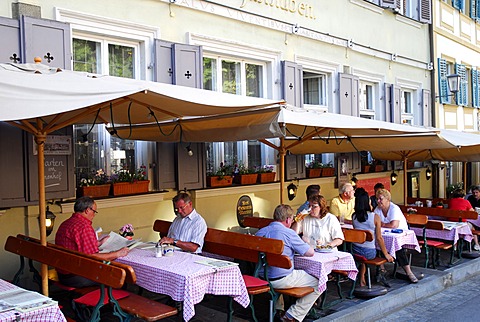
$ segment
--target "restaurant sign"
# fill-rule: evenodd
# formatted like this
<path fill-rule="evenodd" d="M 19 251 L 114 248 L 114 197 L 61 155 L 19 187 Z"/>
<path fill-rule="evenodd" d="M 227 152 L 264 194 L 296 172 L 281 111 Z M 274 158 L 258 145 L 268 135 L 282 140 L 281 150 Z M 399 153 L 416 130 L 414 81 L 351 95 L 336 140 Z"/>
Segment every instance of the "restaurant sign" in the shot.
<path fill-rule="evenodd" d="M 237 218 L 238 222 L 241 227 L 245 227 L 243 223 L 243 220 L 245 216 L 253 216 L 253 208 L 252 201 L 250 197 L 246 195 L 242 195 L 239 199 L 237 203 Z"/>

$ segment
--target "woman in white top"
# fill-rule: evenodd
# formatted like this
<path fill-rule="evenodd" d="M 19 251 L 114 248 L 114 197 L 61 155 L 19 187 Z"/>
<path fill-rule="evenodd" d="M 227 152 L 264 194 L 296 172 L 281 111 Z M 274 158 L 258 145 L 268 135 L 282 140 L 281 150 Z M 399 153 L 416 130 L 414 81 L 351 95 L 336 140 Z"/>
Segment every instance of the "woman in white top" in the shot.
<path fill-rule="evenodd" d="M 382 227 L 396 229 L 408 230 L 408 225 L 406 219 L 401 210 L 398 206 L 391 202 L 391 195 L 389 191 L 385 189 L 381 189 L 376 192 L 376 194 L 378 205 L 375 211 L 376 215 L 379 216 L 382 223 Z M 403 269 L 412 283 L 417 283 L 418 280 L 411 270 L 406 253 L 404 247 L 396 252 L 396 260 Z"/>
<path fill-rule="evenodd" d="M 309 215 L 304 218 L 304 219 L 294 223 L 292 227 L 298 234 L 303 233 L 302 239 L 314 248 L 318 245 L 325 246 L 330 246 L 336 250 L 336 247 L 343 243 L 344 237 L 339 221 L 334 215 L 328 212 L 327 204 L 325 198 L 320 195 L 314 195 L 309 200 L 309 204 L 311 209 Z"/>
<path fill-rule="evenodd" d="M 363 244 L 353 243 L 352 247 L 353 253 L 364 257 L 367 259 L 371 259 L 375 258 L 377 252 L 375 242 L 379 245 L 382 253 L 388 262 L 393 262 L 393 258 L 387 251 L 381 232 L 381 223 L 380 218 L 371 211 L 371 205 L 368 193 L 362 188 L 357 188 L 355 192 L 355 201 L 354 214 L 352 215 L 353 225 L 355 229 L 367 230 L 371 231 L 374 237 L 374 240 L 364 242 Z M 365 275 L 366 268 L 365 264 L 361 263 L 359 272 L 360 282 L 360 286 L 366 286 Z M 385 274 L 385 270 L 382 264 L 381 273 Z"/>

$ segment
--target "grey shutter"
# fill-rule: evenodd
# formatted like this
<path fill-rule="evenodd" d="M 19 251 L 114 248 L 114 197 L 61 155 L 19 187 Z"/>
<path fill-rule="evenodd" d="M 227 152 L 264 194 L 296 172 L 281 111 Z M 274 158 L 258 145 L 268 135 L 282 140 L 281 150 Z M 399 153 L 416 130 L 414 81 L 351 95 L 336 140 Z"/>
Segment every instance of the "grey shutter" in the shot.
<path fill-rule="evenodd" d="M 359 117 L 359 104 L 358 100 L 359 84 L 359 77 L 349 74 L 339 73 L 339 92 L 340 110 L 340 114 L 356 116 Z"/>
<path fill-rule="evenodd" d="M 12 207 L 17 206 L 22 206 L 26 204 L 25 187 L 26 181 L 24 167 L 25 163 L 24 152 L 24 148 L 23 131 L 18 128 L 3 122 L 0 122 L 0 150 L 4 152 L 0 160 L 0 173 L 2 173 L 2 183 L 0 186 L 0 208 Z M 5 157 L 7 153 L 9 157 Z"/>
<path fill-rule="evenodd" d="M 385 95 L 384 105 L 385 111 L 385 118 L 381 120 L 389 122 L 391 121 L 391 115 L 392 107 L 391 109 L 392 103 L 392 84 L 385 83 L 385 89 L 384 87 Z"/>
<path fill-rule="evenodd" d="M 439 100 L 441 104 L 448 103 L 449 103 L 448 91 L 447 72 L 447 63 L 445 59 L 439 58 L 438 59 L 438 69 L 439 91 Z"/>
<path fill-rule="evenodd" d="M 391 122 L 400 124 L 402 122 L 401 117 L 401 91 L 400 87 L 393 85 L 391 88 L 391 98 L 392 96 L 391 103 L 392 101 L 391 108 Z"/>
<path fill-rule="evenodd" d="M 193 156 L 189 156 L 187 152 L 185 143 L 181 143 L 177 145 L 177 160 L 178 168 L 177 172 L 178 178 L 178 190 L 186 189 L 188 190 L 204 188 L 206 184 L 205 183 L 205 143 L 200 143 L 190 144 L 190 147 L 193 152 Z"/>
<path fill-rule="evenodd" d="M 303 70 L 302 66 L 293 62 L 287 61 L 282 61 L 282 75 L 283 93 L 283 97 L 287 103 L 299 107 L 303 107 Z"/>
<path fill-rule="evenodd" d="M 395 8 L 395 0 L 380 0 L 380 6 L 386 8 Z"/>
<path fill-rule="evenodd" d="M 18 20 L 11 19 L 0 17 L 0 34 L 2 38 L 2 44 L 0 47 L 0 62 L 3 63 L 13 62 L 14 63 L 20 63 L 21 61 L 20 41 L 19 30 L 19 24 Z"/>
<path fill-rule="evenodd" d="M 158 188 L 163 189 L 172 189 L 176 188 L 176 179 L 175 175 L 176 163 L 175 155 L 176 143 L 171 143 L 157 142 L 156 146 L 157 154 L 156 158 L 157 162 L 158 184 Z"/>
<path fill-rule="evenodd" d="M 431 98 L 431 94 L 430 90 L 423 89 L 422 92 L 422 100 L 423 120 L 423 126 L 432 126 L 432 119 Z"/>
<path fill-rule="evenodd" d="M 45 177 L 46 199 L 51 199 L 70 198 L 75 196 L 75 182 L 74 175 L 75 171 L 74 166 L 74 160 L 73 145 L 71 155 L 45 155 Z M 38 164 L 37 162 L 38 156 L 33 154 L 34 139 L 32 135 L 28 134 L 27 137 L 27 157 L 29 178 L 28 179 L 28 201 L 38 201 Z M 66 135 L 73 138 L 73 126 L 68 126 L 56 132 L 55 135 Z"/>
<path fill-rule="evenodd" d="M 468 101 L 467 90 L 468 81 L 466 73 L 466 66 L 462 64 L 455 64 L 455 68 L 456 72 L 460 77 L 459 80 L 459 91 L 456 95 L 456 101 L 457 105 L 467 106 L 468 105 Z"/>
<path fill-rule="evenodd" d="M 480 97 L 479 92 L 479 75 L 477 70 L 472 69 L 471 71 L 472 87 L 471 85 L 472 93 L 472 106 L 475 107 L 479 107 L 479 101 Z"/>
<path fill-rule="evenodd" d="M 27 63 L 33 63 L 35 57 L 40 57 L 43 64 L 66 69 L 71 69 L 71 43 L 70 28 L 69 24 L 57 21 L 37 19 L 29 17 L 22 16 L 20 26 L 21 38 L 21 42 L 23 46 L 22 55 L 22 62 Z"/>
<path fill-rule="evenodd" d="M 172 47 L 173 43 L 156 39 L 155 38 L 154 46 L 155 50 L 154 57 L 155 55 L 154 76 L 154 81 L 162 83 L 173 84 L 173 68 L 172 61 L 173 63 L 172 54 Z"/>
<path fill-rule="evenodd" d="M 286 155 L 285 158 L 285 181 L 304 178 L 306 177 L 305 162 L 305 156 L 303 155 Z"/>
<path fill-rule="evenodd" d="M 420 2 L 418 7 L 419 13 L 418 12 L 419 21 L 423 23 L 428 23 L 429 25 L 432 21 L 431 2 L 431 0 L 419 0 L 419 2 Z"/>
<path fill-rule="evenodd" d="M 173 44 L 173 83 L 177 85 L 198 88 L 203 88 L 203 73 L 202 50 L 200 46 L 196 46 L 180 44 Z"/>

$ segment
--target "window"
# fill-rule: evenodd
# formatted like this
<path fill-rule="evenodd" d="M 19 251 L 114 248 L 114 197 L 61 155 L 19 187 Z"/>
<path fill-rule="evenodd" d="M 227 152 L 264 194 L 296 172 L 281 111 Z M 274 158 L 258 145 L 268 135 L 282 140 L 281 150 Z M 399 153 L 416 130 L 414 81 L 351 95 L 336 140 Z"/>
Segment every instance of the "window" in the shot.
<path fill-rule="evenodd" d="M 77 184 L 83 178 L 87 177 L 99 169 L 103 169 L 108 175 L 112 174 L 121 169 L 127 169 L 133 172 L 143 163 L 137 163 L 137 159 L 141 159 L 142 152 L 137 145 L 135 141 L 125 140 L 110 136 L 104 125 L 75 125 L 74 130 L 75 153 L 76 163 L 76 174 Z M 81 37 L 73 39 L 73 70 L 129 78 L 136 78 L 136 66 L 138 59 L 138 52 L 139 44 L 130 44 L 112 39 L 97 39 L 93 37 L 89 39 Z"/>
<path fill-rule="evenodd" d="M 303 72 L 303 78 L 304 104 L 308 105 L 323 106 L 327 106 L 327 96 L 326 75 L 309 72 Z"/>
<path fill-rule="evenodd" d="M 375 83 L 364 81 L 360 81 L 359 96 L 359 116 L 365 118 L 374 119 L 375 117 L 376 90 L 377 87 Z"/>
<path fill-rule="evenodd" d="M 401 96 L 402 94 L 401 101 L 402 123 L 407 123 L 412 125 L 414 120 L 413 101 L 413 94 L 412 92 L 407 90 L 403 90 Z"/>
<path fill-rule="evenodd" d="M 227 57 L 209 57 L 206 53 L 203 58 L 203 81 L 204 89 L 239 95 L 255 97 L 264 97 L 266 65 L 265 63 Z M 239 164 L 252 168 L 267 164 L 268 159 L 273 160 L 273 149 L 264 150 L 261 143 L 257 141 L 239 141 L 237 142 L 218 142 L 206 144 L 207 172 L 213 172 L 219 167 L 222 162 L 230 165 Z"/>

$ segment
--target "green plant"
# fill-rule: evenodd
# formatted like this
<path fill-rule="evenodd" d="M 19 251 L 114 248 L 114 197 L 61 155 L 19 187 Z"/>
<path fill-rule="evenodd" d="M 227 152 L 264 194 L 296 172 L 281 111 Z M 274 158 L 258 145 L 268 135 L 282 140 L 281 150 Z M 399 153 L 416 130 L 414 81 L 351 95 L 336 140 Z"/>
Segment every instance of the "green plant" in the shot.
<path fill-rule="evenodd" d="M 255 170 L 251 168 L 249 168 L 242 164 L 238 165 L 236 165 L 235 168 L 234 173 L 237 174 L 254 174 L 255 172 Z"/>
<path fill-rule="evenodd" d="M 320 161 L 316 160 L 315 160 L 311 162 L 307 165 L 308 170 L 309 169 L 315 169 L 322 168 L 322 164 Z"/>
<path fill-rule="evenodd" d="M 140 168 L 136 169 L 137 170 L 133 173 L 126 169 L 122 169 L 118 171 L 116 171 L 114 175 L 111 176 L 111 181 L 114 182 L 129 182 L 142 181 L 147 180 L 147 175 L 146 166 L 142 165 Z"/>
<path fill-rule="evenodd" d="M 321 166 L 319 167 L 324 168 L 334 168 L 332 163 L 331 161 L 329 162 L 325 164 L 326 163 L 321 163 Z"/>
<path fill-rule="evenodd" d="M 106 184 L 110 182 L 110 177 L 105 174 L 103 170 L 104 169 L 100 169 L 95 172 L 97 173 L 93 173 L 86 178 L 82 178 L 80 181 L 80 185 L 81 187 L 90 186 L 101 185 Z"/>
<path fill-rule="evenodd" d="M 264 165 L 262 166 L 261 166 L 257 168 L 256 169 L 255 173 L 272 173 L 274 168 L 274 166 L 268 165 Z"/>
<path fill-rule="evenodd" d="M 232 176 L 233 174 L 233 168 L 232 166 L 222 162 L 221 161 L 220 166 L 216 171 L 207 173 L 207 176 L 218 176 L 220 180 L 224 178 L 224 176 Z"/>
<path fill-rule="evenodd" d="M 457 182 L 459 183 L 448 185 L 446 188 L 447 195 L 449 198 L 451 194 L 457 189 L 463 189 L 464 184 L 462 183 L 464 182 Z"/>

